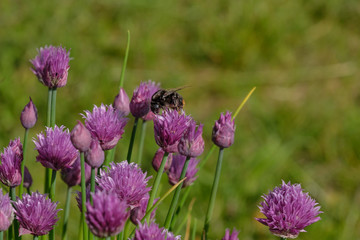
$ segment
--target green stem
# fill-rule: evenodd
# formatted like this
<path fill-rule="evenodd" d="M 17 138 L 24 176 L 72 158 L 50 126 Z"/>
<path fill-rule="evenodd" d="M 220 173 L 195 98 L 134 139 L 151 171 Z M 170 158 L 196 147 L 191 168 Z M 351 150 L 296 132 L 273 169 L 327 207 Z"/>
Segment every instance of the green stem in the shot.
<path fill-rule="evenodd" d="M 67 239 L 67 228 L 69 215 L 70 205 L 71 193 L 72 187 L 69 186 L 67 190 L 67 193 L 65 206 L 64 219 L 62 233 L 62 238 L 60 239 L 64 240 Z"/>
<path fill-rule="evenodd" d="M 138 153 L 139 153 L 138 156 L 138 164 L 141 165 L 143 152 L 144 145 L 146 132 L 147 122 L 146 120 L 143 120 L 142 125 L 140 137 L 140 141 Z"/>
<path fill-rule="evenodd" d="M 177 205 L 181 190 L 183 184 L 180 184 L 176 190 L 173 197 L 165 222 L 164 227 L 167 229 L 169 229 Z M 184 164 L 179 180 L 181 180 L 185 177 L 188 166 L 190 161 L 189 162 L 190 158 L 188 156 Z"/>
<path fill-rule="evenodd" d="M 204 225 L 204 229 L 205 239 L 207 239 L 207 235 L 209 228 L 210 222 L 212 215 L 214 207 L 217 191 L 219 183 L 220 176 L 222 163 L 223 157 L 223 153 L 224 149 L 222 148 L 219 149 L 219 154 L 217 163 L 215 175 L 211 192 L 210 200 L 209 203 L 205 220 Z"/>
<path fill-rule="evenodd" d="M 131 158 L 133 146 L 136 133 L 136 131 L 138 123 L 139 118 L 136 117 L 134 123 L 134 125 L 132 131 L 129 147 L 127 157 L 128 164 L 129 163 L 131 162 Z"/>
<path fill-rule="evenodd" d="M 125 54 L 124 61 L 121 73 L 120 80 L 120 90 L 123 86 L 124 82 L 125 71 L 127 63 L 129 51 L 130 45 L 130 32 L 128 29 L 127 42 L 126 50 Z"/>
<path fill-rule="evenodd" d="M 13 239 L 13 228 L 10 226 L 7 231 L 8 235 L 7 233 L 8 238 L 6 239 L 11 240 Z"/>
<path fill-rule="evenodd" d="M 105 240 L 111 240 L 111 237 L 106 237 Z"/>
<path fill-rule="evenodd" d="M 123 231 L 121 232 L 117 235 L 116 240 L 122 240 L 124 237 L 124 232 Z"/>
<path fill-rule="evenodd" d="M 52 97 L 52 90 L 50 87 L 48 90 L 48 95 L 47 112 L 47 117 L 46 126 L 50 127 L 51 123 L 51 115 Z M 45 170 L 45 176 L 44 189 L 44 193 L 49 193 L 49 185 L 51 169 L 47 168 Z"/>
<path fill-rule="evenodd" d="M 51 117 L 50 126 L 53 127 L 55 126 L 56 118 L 56 102 L 57 90 L 58 89 L 54 88 L 52 90 L 51 110 Z"/>
<path fill-rule="evenodd" d="M 23 159 L 21 163 L 21 174 L 22 178 L 21 183 L 19 189 L 19 197 L 22 197 L 23 191 L 24 176 L 24 172 L 26 156 L 27 142 L 28 134 L 29 130 L 27 129 L 25 129 L 25 132 L 23 144 Z"/>
<path fill-rule="evenodd" d="M 122 239 L 120 240 L 124 240 L 128 239 L 127 236 L 128 236 L 128 232 L 130 225 L 130 220 L 128 219 L 125 224 L 123 231 Z"/>
<path fill-rule="evenodd" d="M 83 239 L 86 240 L 87 238 L 86 225 L 85 221 L 86 203 L 86 198 L 85 173 L 85 165 L 84 154 L 82 151 L 80 155 L 81 157 L 81 184 L 82 202 L 82 210 L 81 215 L 82 219 L 83 231 Z"/>
<path fill-rule="evenodd" d="M 50 194 L 49 196 L 52 201 L 54 201 L 55 197 L 56 180 L 56 172 L 57 174 L 56 170 L 52 170 L 51 184 L 50 187 Z M 54 234 L 55 232 L 55 225 L 51 231 L 50 229 L 49 236 L 49 240 L 54 240 L 55 238 Z"/>
<path fill-rule="evenodd" d="M 114 148 L 107 151 L 106 154 L 105 160 L 102 166 L 102 167 L 107 166 L 108 166 L 110 162 L 114 161 L 115 151 L 116 153 L 116 148 L 117 146 L 114 147 Z"/>
<path fill-rule="evenodd" d="M 19 223 L 15 218 L 14 221 L 13 228 L 14 234 L 14 238 L 15 240 L 22 239 L 19 236 Z M 16 201 L 16 196 L 15 187 L 10 187 L 10 193 L 11 199 L 12 201 Z"/>
<path fill-rule="evenodd" d="M 34 240 L 38 240 L 38 236 L 35 236 L 34 234 L 33 239 Z"/>
<path fill-rule="evenodd" d="M 95 182 L 96 170 L 93 166 L 91 169 L 91 181 L 90 186 L 90 190 L 93 194 L 95 191 Z M 90 197 L 91 204 L 93 204 L 93 198 L 91 194 Z"/>
<path fill-rule="evenodd" d="M 0 240 L 3 240 L 3 235 L 4 235 L 2 230 L 0 233 Z"/>
<path fill-rule="evenodd" d="M 172 228 L 173 230 L 178 216 L 187 199 L 188 195 L 189 197 L 190 190 L 192 185 L 191 185 L 187 187 L 184 194 L 183 195 L 181 199 L 178 207 L 174 216 L 173 217 L 171 224 L 171 226 L 169 230 L 172 231 Z"/>
<path fill-rule="evenodd" d="M 165 166 L 169 153 L 165 152 L 164 156 L 161 163 L 160 167 L 157 173 L 156 177 L 154 181 L 153 188 L 152 188 L 150 197 L 148 203 L 146 212 L 148 212 L 148 211 L 151 207 L 152 206 L 157 193 L 158 188 L 161 180 L 161 177 L 164 171 Z M 149 214 L 147 218 L 147 222 L 149 222 L 151 214 Z"/>
<path fill-rule="evenodd" d="M 193 226 L 191 240 L 195 240 L 196 239 L 196 235 L 197 221 L 195 217 L 193 220 Z"/>

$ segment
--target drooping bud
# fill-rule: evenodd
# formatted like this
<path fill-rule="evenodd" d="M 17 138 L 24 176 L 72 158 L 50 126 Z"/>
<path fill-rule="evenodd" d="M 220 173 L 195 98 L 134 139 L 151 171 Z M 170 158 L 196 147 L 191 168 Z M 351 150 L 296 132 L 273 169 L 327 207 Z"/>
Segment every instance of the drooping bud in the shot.
<path fill-rule="evenodd" d="M 90 147 L 90 146 L 92 139 L 91 134 L 87 128 L 82 124 L 82 122 L 78 120 L 77 122 L 78 122 L 76 126 L 72 130 L 70 135 L 71 141 L 75 148 L 82 152 L 83 152 L 87 151 Z"/>
<path fill-rule="evenodd" d="M 221 114 L 220 118 L 215 123 L 212 134 L 212 140 L 217 146 L 221 148 L 225 148 L 229 147 L 234 143 L 234 139 L 235 127 L 234 120 L 231 120 L 231 113 L 227 112 L 225 115 Z"/>
<path fill-rule="evenodd" d="M 24 172 L 24 179 L 23 186 L 28 189 L 30 188 L 33 182 L 32 176 L 31 175 L 27 167 L 25 165 Z"/>
<path fill-rule="evenodd" d="M 98 168 L 99 167 L 103 164 L 105 157 L 104 151 L 102 150 L 101 146 L 98 141 L 99 140 L 93 139 L 90 146 L 89 151 L 88 149 L 85 153 L 85 159 L 86 163 L 90 165 L 92 167 Z"/>
<path fill-rule="evenodd" d="M 157 173 L 159 169 L 165 153 L 162 148 L 159 148 L 156 152 L 153 158 L 152 165 L 156 172 L 157 170 Z M 167 161 L 165 164 L 165 166 L 164 171 L 168 171 L 169 167 L 170 168 L 172 161 L 172 154 L 171 152 L 168 156 Z"/>
<path fill-rule="evenodd" d="M 24 108 L 21 114 L 20 118 L 22 126 L 26 129 L 30 129 L 31 128 L 36 124 L 38 116 L 37 111 L 37 109 L 33 103 L 33 102 L 30 96 L 30 100 L 29 102 Z"/>
<path fill-rule="evenodd" d="M 139 87 L 134 90 L 132 98 L 130 102 L 130 111 L 134 117 L 140 118 L 141 117 L 145 116 L 150 110 L 150 91 L 145 82 L 141 82 L 143 83 L 140 83 Z"/>
<path fill-rule="evenodd" d="M 178 146 L 178 150 L 180 154 L 189 157 L 197 157 L 201 155 L 203 153 L 204 149 L 204 141 L 202 137 L 203 127 L 202 123 L 199 125 L 197 129 L 196 128 L 196 122 L 192 120 L 188 128 L 180 140 Z"/>
<path fill-rule="evenodd" d="M 129 98 L 127 94 L 123 88 L 121 88 L 118 95 L 116 95 L 116 96 L 113 103 L 113 107 L 118 110 L 120 110 L 118 111 L 124 115 L 122 116 L 127 116 L 130 112 L 130 108 L 129 106 L 130 102 Z"/>

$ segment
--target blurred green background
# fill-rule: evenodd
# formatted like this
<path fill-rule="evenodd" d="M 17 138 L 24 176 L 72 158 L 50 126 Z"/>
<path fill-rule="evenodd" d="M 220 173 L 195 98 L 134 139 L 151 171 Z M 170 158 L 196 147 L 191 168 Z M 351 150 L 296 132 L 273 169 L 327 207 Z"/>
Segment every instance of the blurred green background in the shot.
<path fill-rule="evenodd" d="M 227 227 L 241 230 L 239 239 L 275 239 L 264 226 L 253 219 L 261 216 L 257 207 L 263 194 L 281 184 L 282 180 L 300 183 L 320 204 L 323 212 L 322 220 L 308 227 L 308 233 L 301 233 L 299 239 L 360 239 L 360 166 L 359 162 L 360 128 L 359 56 L 360 44 L 360 2 L 356 0 L 280 0 L 236 1 L 224 0 L 192 1 L 130 0 L 118 1 L 14 1 L 2 0 L 0 7 L 0 147 L 6 147 L 10 139 L 24 136 L 19 120 L 19 114 L 31 95 L 39 111 L 40 117 L 37 125 L 30 133 L 31 138 L 44 129 L 47 91 L 31 72 L 29 60 L 37 54 L 36 49 L 45 45 L 61 45 L 71 49 L 72 60 L 67 86 L 58 90 L 57 123 L 72 128 L 83 110 L 92 109 L 93 104 L 111 103 L 118 90 L 118 85 L 126 42 L 126 31 L 131 31 L 131 46 L 125 82 L 125 88 L 131 97 L 134 88 L 142 81 L 150 79 L 161 83 L 165 89 L 188 85 L 192 86 L 181 91 L 186 103 L 186 112 L 205 125 L 206 151 L 211 147 L 211 132 L 213 124 L 221 112 L 234 110 L 254 85 L 257 89 L 236 120 L 236 140 L 233 146 L 225 151 L 223 169 L 210 233 L 213 239 L 221 239 Z M 193 214 L 198 220 L 198 234 L 203 225 L 217 157 L 215 152 L 200 173 L 191 193 L 191 198 L 196 198 Z M 34 189 L 42 189 L 43 167 L 35 161 L 35 151 L 29 151 L 28 159 L 30 170 L 34 177 Z M 144 167 L 150 175 L 155 174 L 149 164 L 156 148 L 151 127 L 148 127 Z M 125 158 L 133 120 L 132 118 L 117 149 L 117 161 Z M 72 219 L 70 240 L 77 236 L 79 215 L 73 201 Z M 57 199 L 63 209 L 65 186 L 58 177 Z M 163 224 L 169 200 L 157 212 L 157 222 Z M 169 187 L 164 175 L 162 189 L 163 193 Z"/>

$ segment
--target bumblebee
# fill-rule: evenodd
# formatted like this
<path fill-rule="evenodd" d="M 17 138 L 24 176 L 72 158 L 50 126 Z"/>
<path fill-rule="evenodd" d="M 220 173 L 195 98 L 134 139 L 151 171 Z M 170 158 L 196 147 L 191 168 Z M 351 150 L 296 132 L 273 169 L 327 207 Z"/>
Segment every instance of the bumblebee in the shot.
<path fill-rule="evenodd" d="M 170 108 L 178 111 L 184 108 L 185 103 L 182 97 L 177 91 L 178 91 L 184 88 L 185 87 L 181 87 L 179 88 L 165 90 L 167 89 L 161 89 L 154 93 L 151 98 L 151 111 L 156 114 L 158 114 L 160 109 L 165 109 Z"/>

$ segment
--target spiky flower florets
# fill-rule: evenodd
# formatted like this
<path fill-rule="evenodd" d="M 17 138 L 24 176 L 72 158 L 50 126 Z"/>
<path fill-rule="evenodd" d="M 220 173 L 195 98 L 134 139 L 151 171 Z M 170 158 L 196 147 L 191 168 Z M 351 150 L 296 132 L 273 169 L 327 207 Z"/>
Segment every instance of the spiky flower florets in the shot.
<path fill-rule="evenodd" d="M 10 141 L 9 146 L 5 148 L 3 153 L 1 153 L 0 176 L 0 181 L 4 184 L 9 187 L 15 187 L 19 185 L 20 185 L 22 179 L 21 172 L 21 162 L 23 159 L 22 145 L 19 138 L 16 139 L 12 141 Z"/>
<path fill-rule="evenodd" d="M 189 126 L 180 140 L 178 145 L 178 149 L 179 153 L 185 156 L 190 157 L 197 157 L 201 155 L 203 153 L 204 149 L 204 141 L 202 135 L 203 129 L 203 125 L 201 124 L 197 126 L 195 120 L 191 120 Z"/>
<path fill-rule="evenodd" d="M 151 102 L 151 99 L 154 93 L 158 91 L 160 88 L 160 83 L 157 83 L 153 81 L 149 80 L 148 81 L 144 83 L 146 84 L 149 90 L 149 102 Z M 155 114 L 150 110 L 146 115 L 141 118 L 145 121 L 149 121 L 154 119 L 155 118 Z"/>
<path fill-rule="evenodd" d="M 147 187 L 149 177 L 146 177 L 146 173 L 143 173 L 139 166 L 134 163 L 129 163 L 125 161 L 116 164 L 111 162 L 110 167 L 105 170 L 100 170 L 100 176 L 96 178 L 99 190 L 108 191 L 112 191 L 117 194 L 118 198 L 123 201 L 124 201 L 132 208 L 139 206 L 141 199 L 150 191 L 150 187 Z"/>
<path fill-rule="evenodd" d="M 148 87 L 146 83 L 145 82 L 141 82 L 139 86 L 134 90 L 132 98 L 130 102 L 130 111 L 134 117 L 138 117 L 137 118 L 145 116 L 150 110 L 150 92 Z"/>
<path fill-rule="evenodd" d="M 54 129 L 47 127 L 46 130 L 46 134 L 41 133 L 37 135 L 38 139 L 36 140 L 34 137 L 33 141 L 39 154 L 36 158 L 44 167 L 50 168 L 54 170 L 60 170 L 64 168 L 68 168 L 72 165 L 79 155 L 78 151 L 73 145 L 70 139 L 70 134 L 68 129 L 63 126 L 59 127 L 55 125 Z"/>
<path fill-rule="evenodd" d="M 229 229 L 226 229 L 225 236 L 221 239 L 224 240 L 239 240 L 238 236 L 239 232 L 240 231 L 238 231 L 234 228 L 231 234 Z"/>
<path fill-rule="evenodd" d="M 86 115 L 82 114 L 85 119 L 85 124 L 86 128 L 91 132 L 92 137 L 98 139 L 101 146 L 103 150 L 108 150 L 114 148 L 118 142 L 124 132 L 124 128 L 128 120 L 128 119 L 123 116 L 119 111 L 113 108 L 113 106 L 101 104 L 101 107 L 94 106 L 93 111 L 85 111 Z"/>
<path fill-rule="evenodd" d="M 33 192 L 31 195 L 27 194 L 23 195 L 22 199 L 18 198 L 16 202 L 14 202 L 14 206 L 16 218 L 19 221 L 20 225 L 19 235 L 30 234 L 37 236 L 45 235 L 51 230 L 52 230 L 57 221 L 58 221 L 57 214 L 61 209 L 56 209 L 58 203 L 46 198 L 46 195 L 43 195 L 37 192 Z"/>
<path fill-rule="evenodd" d="M 81 181 L 81 165 L 80 158 L 79 156 L 73 164 L 72 164 L 70 168 L 65 168 L 61 170 L 61 177 L 64 182 L 70 187 L 77 186 L 75 185 L 80 185 Z M 90 180 L 91 172 L 91 168 L 86 162 L 85 165 L 85 180 L 86 182 Z"/>
<path fill-rule="evenodd" d="M 10 226 L 14 218 L 14 211 L 10 201 L 10 196 L 9 198 L 8 194 L 3 195 L 2 190 L 0 187 L 0 232 L 2 231 L 6 231 Z"/>
<path fill-rule="evenodd" d="M 165 229 L 163 228 L 159 228 L 159 227 L 156 223 L 152 222 L 153 223 L 147 224 L 149 223 L 139 224 L 138 230 L 137 228 L 133 240 L 179 240 L 182 238 L 179 236 L 174 236 L 173 233 L 169 232 Z"/>
<path fill-rule="evenodd" d="M 216 121 L 214 127 L 213 126 L 212 138 L 213 142 L 219 147 L 224 148 L 230 147 L 234 142 L 234 138 L 235 128 L 234 120 L 231 120 L 232 116 L 231 117 L 231 113 L 227 112 L 225 115 L 221 114 L 220 118 Z"/>
<path fill-rule="evenodd" d="M 70 57 L 69 56 L 71 51 L 67 51 L 64 47 L 44 46 L 46 47 L 38 49 L 38 54 L 35 58 L 29 61 L 34 65 L 31 69 L 41 83 L 50 88 L 54 88 L 61 87 L 65 86 L 67 82 L 69 66 Z"/>
<path fill-rule="evenodd" d="M 170 168 L 167 174 L 168 174 L 169 182 L 172 186 L 178 183 L 180 179 L 181 173 L 184 166 L 187 157 L 179 154 L 175 154 L 173 157 L 172 163 Z M 185 181 L 184 181 L 182 186 L 183 188 L 190 185 L 196 180 L 197 176 L 195 176 L 198 171 L 198 170 L 197 166 L 199 162 L 200 161 L 195 158 L 190 158 L 188 167 L 186 173 L 185 177 L 186 177 Z"/>
<path fill-rule="evenodd" d="M 296 238 L 300 232 L 307 232 L 303 229 L 309 225 L 320 220 L 318 214 L 322 213 L 316 201 L 310 197 L 308 193 L 304 193 L 300 184 L 294 184 L 282 182 L 282 187 L 277 187 L 267 195 L 261 196 L 264 200 L 259 207 L 260 211 L 264 214 L 266 218 L 256 218 L 257 221 L 269 227 L 270 231 L 275 235 L 284 238 Z"/>

